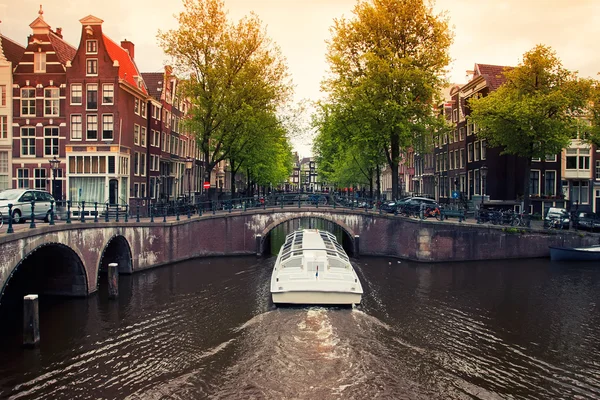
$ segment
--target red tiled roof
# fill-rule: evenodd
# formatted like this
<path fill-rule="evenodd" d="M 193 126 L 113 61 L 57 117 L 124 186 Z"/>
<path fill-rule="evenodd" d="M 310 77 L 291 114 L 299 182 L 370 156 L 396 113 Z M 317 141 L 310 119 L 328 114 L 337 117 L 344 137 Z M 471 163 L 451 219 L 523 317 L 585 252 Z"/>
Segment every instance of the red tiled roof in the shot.
<path fill-rule="evenodd" d="M 145 86 L 142 76 L 139 72 L 135 63 L 131 58 L 127 50 L 126 50 L 105 35 L 103 35 L 104 43 L 109 55 L 113 61 L 118 61 L 119 65 L 119 78 L 124 80 L 132 86 L 140 89 L 143 93 L 147 94 L 146 84 Z M 141 87 L 139 86 L 134 77 L 139 76 L 142 81 Z"/>
<path fill-rule="evenodd" d="M 24 47 L 12 40 L 8 38 L 3 35 L 0 35 L 1 40 L 1 44 L 3 52 L 7 60 L 13 64 L 13 67 L 17 65 L 20 61 L 24 53 L 25 49 Z"/>
<path fill-rule="evenodd" d="M 48 36 L 50 40 L 51 44 L 55 51 L 58 59 L 64 66 L 68 61 L 72 61 L 75 56 L 76 52 L 76 48 L 67 43 L 53 32 L 49 32 Z"/>
<path fill-rule="evenodd" d="M 512 69 L 513 67 L 500 66 L 496 65 L 482 64 L 475 64 L 475 76 L 483 76 L 486 80 L 488 86 L 491 90 L 495 90 L 506 81 L 504 74 L 506 71 Z"/>
<path fill-rule="evenodd" d="M 164 83 L 164 73 L 160 72 L 153 72 L 151 73 L 142 73 L 142 76 L 147 87 L 149 94 L 157 100 L 160 100 L 163 89 Z"/>

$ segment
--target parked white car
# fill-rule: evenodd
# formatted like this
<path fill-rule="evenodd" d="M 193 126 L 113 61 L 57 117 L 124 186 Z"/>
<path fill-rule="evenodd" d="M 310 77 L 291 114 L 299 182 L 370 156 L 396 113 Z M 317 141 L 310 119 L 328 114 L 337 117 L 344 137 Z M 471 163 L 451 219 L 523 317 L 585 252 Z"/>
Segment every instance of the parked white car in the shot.
<path fill-rule="evenodd" d="M 35 199 L 34 212 L 34 219 L 42 219 L 47 222 L 50 218 L 51 201 L 54 200 L 50 193 L 40 190 L 30 189 L 8 189 L 0 192 L 0 209 L 4 218 L 7 219 L 9 213 L 8 204 L 12 204 L 13 222 L 20 223 L 31 218 L 31 201 Z"/>

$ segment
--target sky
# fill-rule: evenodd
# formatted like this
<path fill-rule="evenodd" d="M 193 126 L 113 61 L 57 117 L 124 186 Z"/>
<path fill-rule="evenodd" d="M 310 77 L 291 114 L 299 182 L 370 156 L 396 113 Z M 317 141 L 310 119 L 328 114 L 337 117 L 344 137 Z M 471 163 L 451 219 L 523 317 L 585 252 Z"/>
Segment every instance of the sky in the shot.
<path fill-rule="evenodd" d="M 580 76 L 599 78 L 600 68 L 600 0 L 437 0 L 433 8 L 437 13 L 446 12 L 454 33 L 454 42 L 449 52 L 453 60 L 449 68 L 449 80 L 454 83 L 466 83 L 466 70 L 472 70 L 475 63 L 517 66 L 524 53 L 541 43 L 552 47 L 567 69 L 579 71 Z M 29 24 L 36 18 L 41 2 L 44 12 L 44 19 L 53 28 L 62 27 L 65 40 L 73 45 L 78 45 L 81 33 L 80 19 L 91 14 L 104 20 L 103 29 L 105 34 L 116 41 L 127 39 L 134 42 L 136 63 L 142 72 L 161 72 L 167 60 L 157 42 L 156 35 L 159 30 L 177 29 L 177 21 L 173 15 L 184 9 L 180 0 L 19 0 L 0 0 L 0 32 L 23 45 L 31 31 Z M 267 30 L 267 35 L 277 43 L 286 59 L 295 89 L 295 101 L 321 99 L 320 84 L 327 71 L 326 55 L 326 40 L 331 38 L 330 28 L 335 18 L 352 18 L 356 0 L 224 0 L 231 19 L 236 21 L 253 11 L 260 17 Z M 308 134 L 303 138 L 293 139 L 294 148 L 303 156 L 311 155 L 311 138 Z"/>

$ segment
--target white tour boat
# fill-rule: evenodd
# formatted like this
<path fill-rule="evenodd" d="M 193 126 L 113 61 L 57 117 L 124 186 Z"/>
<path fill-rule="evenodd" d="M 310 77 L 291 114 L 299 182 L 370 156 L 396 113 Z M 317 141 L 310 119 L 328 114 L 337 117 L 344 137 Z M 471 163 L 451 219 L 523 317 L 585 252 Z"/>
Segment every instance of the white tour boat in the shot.
<path fill-rule="evenodd" d="M 288 235 L 284 244 L 279 252 L 271 278 L 271 291 L 273 303 L 278 304 L 351 305 L 360 303 L 363 290 L 360 282 L 345 252 L 332 233 L 315 229 L 305 229 L 296 231 Z"/>

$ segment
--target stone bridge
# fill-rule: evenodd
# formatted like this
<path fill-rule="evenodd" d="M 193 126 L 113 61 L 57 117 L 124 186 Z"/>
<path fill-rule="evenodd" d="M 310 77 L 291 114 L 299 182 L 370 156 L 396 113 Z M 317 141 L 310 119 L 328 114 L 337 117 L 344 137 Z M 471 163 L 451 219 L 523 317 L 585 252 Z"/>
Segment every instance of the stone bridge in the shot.
<path fill-rule="evenodd" d="M 31 230 L 21 225 L 13 234 L 0 234 L 0 302 L 7 287 L 15 283 L 25 284 L 28 290 L 36 293 L 85 296 L 97 290 L 99 272 L 112 262 L 118 262 L 120 273 L 129 273 L 197 257 L 262 254 L 271 230 L 282 223 L 303 218 L 315 218 L 330 221 L 343 229 L 345 247 L 356 256 L 361 255 L 384 256 L 430 262 L 539 257 L 548 257 L 548 245 L 586 245 L 598 243 L 598 237 L 565 232 L 550 235 L 544 232 L 511 233 L 501 228 L 462 223 L 415 220 L 397 216 L 347 209 L 291 208 L 287 209 L 259 209 L 181 218 L 178 222 L 174 216 L 164 220 L 133 222 L 75 222 L 71 224 L 62 223 L 52 226 L 45 224 Z"/>

